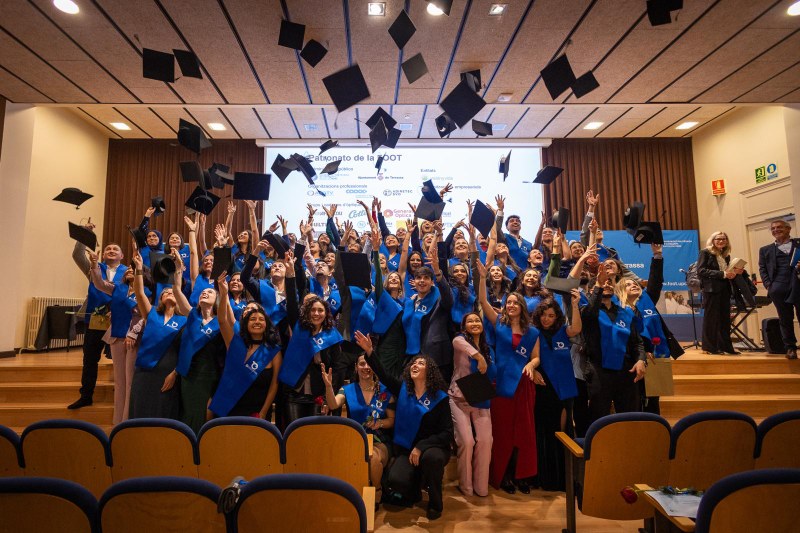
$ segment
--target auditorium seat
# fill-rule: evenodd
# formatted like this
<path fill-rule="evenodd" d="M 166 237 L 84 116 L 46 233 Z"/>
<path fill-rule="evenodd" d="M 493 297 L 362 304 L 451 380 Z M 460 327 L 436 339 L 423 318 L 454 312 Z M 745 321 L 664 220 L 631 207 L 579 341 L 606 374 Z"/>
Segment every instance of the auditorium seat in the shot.
<path fill-rule="evenodd" d="M 328 476 L 309 474 L 279 474 L 257 478 L 246 485 L 242 490 L 239 502 L 233 514 L 232 522 L 239 532 L 268 531 L 275 533 L 316 532 L 335 533 L 367 532 L 367 526 L 365 505 L 359 492 L 348 483 Z M 311 453 L 318 450 L 318 445 Z"/>
<path fill-rule="evenodd" d="M 0 425 L 0 478 L 22 476 L 24 472 L 22 467 L 23 461 L 19 446 L 19 437 L 14 431 L 7 427 Z"/>
<path fill-rule="evenodd" d="M 800 410 L 795 410 L 773 415 L 763 420 L 757 429 L 757 435 L 755 468 L 800 468 Z"/>
<path fill-rule="evenodd" d="M 175 420 L 155 418 L 143 418 L 124 421 L 114 427 L 110 435 L 110 446 L 112 457 L 112 480 L 116 482 L 134 477 L 157 476 L 177 476 L 198 477 L 196 435 L 187 425 Z"/>
<path fill-rule="evenodd" d="M 234 477 L 241 476 L 247 481 L 263 475 L 283 473 L 281 458 L 282 437 L 275 425 L 263 420 L 252 417 L 221 417 L 208 422 L 202 427 L 198 435 L 198 444 L 199 458 L 198 473 L 200 478 L 222 486 L 227 486 Z"/>
<path fill-rule="evenodd" d="M 696 533 L 722 532 L 727 533 L 752 533 L 756 532 L 789 533 L 798 531 L 797 505 L 800 500 L 800 469 L 761 469 L 730 475 L 713 484 L 703 496 L 698 509 L 696 523 Z"/>
<path fill-rule="evenodd" d="M 23 431 L 20 444 L 25 462 L 25 473 L 30 476 L 58 478 L 75 482 L 87 489 L 98 499 L 111 483 L 111 457 L 108 438 L 99 427 L 84 421 L 68 419 L 60 420 L 56 419 L 33 423 Z"/>
<path fill-rule="evenodd" d="M 753 469 L 756 437 L 756 424 L 747 414 L 731 411 L 706 411 L 688 415 L 677 422 L 672 429 L 672 440 L 670 450 L 670 467 L 669 484 L 676 487 L 685 488 L 690 487 L 700 490 L 706 490 L 713 484 L 724 477 L 739 472 Z"/>
<path fill-rule="evenodd" d="M 225 533 L 227 528 L 225 515 L 217 513 L 217 503 L 221 490 L 218 486 L 204 480 L 181 477 L 163 476 L 165 477 L 144 477 L 126 480 L 113 484 L 102 496 L 99 503 L 99 520 L 103 533 L 151 533 L 173 531 L 189 531 L 193 533 Z"/>
<path fill-rule="evenodd" d="M 0 478 L 0 533 L 31 533 L 54 532 L 87 533 L 97 532 L 97 501 L 88 490 L 71 481 L 52 478 L 30 477 Z"/>
<path fill-rule="evenodd" d="M 563 432 L 557 432 L 557 437 L 565 445 L 567 500 L 567 531 L 575 532 L 575 484 L 583 491 L 579 498 L 581 511 L 584 515 L 611 520 L 629 520 L 646 519 L 652 517 L 652 509 L 644 500 L 628 505 L 619 493 L 625 487 L 640 483 L 658 486 L 666 484 L 669 474 L 670 427 L 664 418 L 650 413 L 623 413 L 602 417 L 590 426 L 581 446 Z M 582 480 L 573 473 L 581 471 L 580 466 L 584 466 Z"/>

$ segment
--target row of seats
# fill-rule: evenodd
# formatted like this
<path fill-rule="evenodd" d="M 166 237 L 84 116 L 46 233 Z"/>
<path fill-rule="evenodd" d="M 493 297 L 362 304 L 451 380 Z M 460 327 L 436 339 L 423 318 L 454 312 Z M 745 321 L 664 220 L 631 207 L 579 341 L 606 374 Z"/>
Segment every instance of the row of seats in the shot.
<path fill-rule="evenodd" d="M 370 452 L 369 439 L 362 426 L 348 419 L 339 417 L 308 417 L 290 424 L 283 436 L 272 423 L 251 417 L 227 417 L 213 420 L 205 424 L 197 437 L 188 426 L 178 421 L 166 419 L 133 419 L 118 424 L 108 437 L 98 426 L 78 420 L 52 420 L 37 422 L 27 427 L 19 438 L 13 431 L 0 426 L 0 477 L 23 476 L 60 478 L 78 483 L 99 498 L 112 483 L 132 478 L 151 476 L 184 476 L 202 479 L 223 487 L 237 476 L 251 479 L 270 474 L 293 473 L 311 473 L 327 475 L 345 481 L 359 491 L 369 485 L 368 469 Z"/>
<path fill-rule="evenodd" d="M 185 477 L 148 477 L 125 480 L 111 485 L 97 500 L 88 490 L 73 482 L 54 478 L 28 477 L 0 479 L 0 533 L 39 533 L 47 531 L 61 531 L 73 533 L 129 533 L 173 531 L 191 531 L 195 533 L 210 533 L 270 531 L 282 533 L 311 532 L 367 532 L 366 508 L 360 494 L 346 482 L 327 476 L 308 474 L 277 474 L 256 478 L 243 486 L 237 503 L 228 514 L 219 513 L 217 506 L 221 493 L 220 487 L 207 481 Z"/>
<path fill-rule="evenodd" d="M 706 411 L 687 416 L 671 427 L 663 417 L 646 413 L 624 413 L 601 418 L 590 426 L 584 439 L 572 439 L 563 433 L 556 434 L 565 447 L 567 475 L 567 531 L 575 531 L 574 496 L 578 496 L 579 507 L 584 515 L 614 520 L 629 520 L 644 519 L 652 516 L 652 508 L 642 499 L 633 504 L 626 503 L 620 495 L 620 490 L 627 486 L 642 484 L 654 487 L 667 485 L 705 490 L 726 476 L 755 469 L 800 468 L 800 411 L 785 412 L 769 417 L 757 426 L 752 418 L 742 413 L 730 411 Z"/>

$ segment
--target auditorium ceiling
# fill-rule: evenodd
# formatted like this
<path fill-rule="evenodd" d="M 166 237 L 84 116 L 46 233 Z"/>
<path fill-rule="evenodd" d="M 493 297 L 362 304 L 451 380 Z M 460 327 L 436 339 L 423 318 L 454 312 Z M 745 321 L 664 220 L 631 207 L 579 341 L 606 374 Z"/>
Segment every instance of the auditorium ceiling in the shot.
<path fill-rule="evenodd" d="M 200 125 L 210 138 L 339 139 L 368 138 L 368 129 L 362 124 L 380 104 L 401 124 L 404 139 L 439 139 L 434 120 L 442 112 L 438 104 L 458 84 L 461 72 L 480 69 L 482 85 L 479 93 L 488 104 L 474 118 L 494 124 L 494 138 L 689 137 L 694 131 L 744 105 L 800 103 L 800 16 L 788 16 L 787 9 L 795 0 L 684 0 L 682 10 L 672 12 L 672 23 L 653 27 L 648 20 L 645 0 L 506 0 L 502 15 L 489 15 L 494 2 L 486 0 L 453 0 L 450 15 L 429 15 L 425 0 L 385 0 L 385 16 L 368 15 L 368 2 L 360 0 L 75 0 L 81 11 L 74 16 L 58 11 L 51 0 L 0 0 L 0 95 L 13 102 L 69 107 L 111 138 L 174 138 L 180 117 Z M 190 50 L 199 58 L 203 79 L 182 77 L 171 84 L 142 78 L 142 48 Z M 579 99 L 569 90 L 553 101 L 543 83 L 539 71 L 565 51 L 577 75 L 592 69 L 600 87 Z M 338 114 L 321 79 L 356 63 L 362 69 L 371 97 L 356 106 Z M 318 40 L 329 51 L 314 69 L 296 51 L 277 44 L 281 18 L 306 25 L 305 38 Z M 401 52 L 386 31 L 404 7 L 418 29 Z M 409 85 L 400 64 L 420 52 L 430 72 Z M 471 140 L 475 135 L 468 125 L 450 137 Z M 130 125 L 128 132 L 112 128 L 112 121 Z M 675 129 L 686 121 L 698 123 L 688 129 Z M 601 122 L 597 130 L 583 129 L 590 122 Z M 226 129 L 213 132 L 209 123 L 219 123 Z"/>

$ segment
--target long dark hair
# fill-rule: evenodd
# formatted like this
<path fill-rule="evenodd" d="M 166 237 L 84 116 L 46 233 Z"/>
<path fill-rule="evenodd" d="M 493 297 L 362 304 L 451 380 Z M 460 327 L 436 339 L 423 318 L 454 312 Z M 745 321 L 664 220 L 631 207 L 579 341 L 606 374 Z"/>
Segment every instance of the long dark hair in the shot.
<path fill-rule="evenodd" d="M 314 303 L 319 303 L 324 307 L 326 314 L 322 324 L 322 330 L 329 330 L 334 326 L 334 322 L 330 307 L 323 299 L 316 295 L 308 295 L 304 300 L 300 307 L 299 316 L 300 326 L 305 329 L 313 332 L 314 326 L 310 319 L 310 311 Z"/>
<path fill-rule="evenodd" d="M 542 331 L 557 332 L 566 322 L 566 318 L 560 306 L 554 299 L 549 298 L 544 300 L 536 307 L 531 315 L 531 321 L 536 328 Z M 552 327 L 548 329 L 544 329 L 541 323 L 541 316 L 547 309 L 553 309 L 556 316 L 556 319 Z"/>
<path fill-rule="evenodd" d="M 520 308 L 520 325 L 522 329 L 522 334 L 526 333 L 530 325 L 530 316 L 528 312 L 526 302 L 524 298 L 520 293 L 515 291 L 516 292 L 510 292 L 506 297 L 506 301 L 500 314 L 498 319 L 505 325 L 511 326 L 511 321 L 506 312 L 506 305 L 508 300 L 512 295 L 516 298 Z"/>
<path fill-rule="evenodd" d="M 492 265 L 487 269 L 487 273 L 492 267 L 496 266 L 502 270 L 503 277 L 500 283 L 500 294 L 495 293 L 494 288 L 494 283 L 488 274 L 486 280 L 487 291 L 487 295 L 490 295 L 498 301 L 502 300 L 502 295 L 508 295 L 511 291 L 512 282 L 506 275 L 503 265 Z"/>
<path fill-rule="evenodd" d="M 250 255 L 254 249 L 254 245 L 253 241 L 254 237 L 253 233 L 249 230 L 246 229 L 238 233 L 240 234 L 245 232 L 248 236 L 248 240 L 245 248 L 237 240 L 235 243 L 238 249 L 237 251 L 237 255 Z M 238 239 L 238 234 L 236 238 Z"/>
<path fill-rule="evenodd" d="M 525 296 L 526 288 L 524 284 L 524 278 L 528 272 L 533 272 L 538 274 L 539 276 L 538 286 L 534 288 L 534 293 L 529 296 L 544 298 L 550 294 L 542 285 L 541 280 L 542 273 L 538 270 L 533 268 L 526 268 L 518 277 L 519 283 L 518 287 L 519 291 Z"/>
<path fill-rule="evenodd" d="M 449 269 L 450 273 L 449 280 L 451 286 L 457 289 L 458 294 L 457 296 L 460 303 L 465 304 L 467 303 L 470 295 L 469 292 L 469 268 L 463 263 L 458 261 L 458 263 L 451 265 Z M 466 283 L 461 283 L 454 277 L 453 272 L 456 267 L 464 267 L 467 271 L 467 279 Z"/>
<path fill-rule="evenodd" d="M 275 346 L 280 344 L 280 339 L 276 329 L 268 314 L 260 304 L 253 304 L 253 306 L 245 309 L 241 316 L 239 333 L 248 348 L 257 344 L 263 344 Z M 257 313 L 265 317 L 266 327 L 262 339 L 259 341 L 253 338 L 248 331 L 249 319 Z"/>
<path fill-rule="evenodd" d="M 415 360 L 422 359 L 426 362 L 426 392 L 434 393 L 438 391 L 442 391 L 446 390 L 447 386 L 443 379 L 438 366 L 433 359 L 426 355 L 419 354 L 409 358 L 408 363 L 403 371 L 402 378 L 406 386 L 406 389 L 409 394 L 414 394 L 414 384 L 410 372 L 410 368 Z"/>
<path fill-rule="evenodd" d="M 480 314 L 476 312 L 468 312 L 463 317 L 460 326 L 460 333 L 470 345 L 478 351 L 488 361 L 490 357 L 490 349 L 487 341 L 484 328 L 479 335 L 478 345 L 475 345 L 473 336 L 465 331 L 467 318 L 471 316 L 477 316 L 480 320 L 481 318 Z"/>

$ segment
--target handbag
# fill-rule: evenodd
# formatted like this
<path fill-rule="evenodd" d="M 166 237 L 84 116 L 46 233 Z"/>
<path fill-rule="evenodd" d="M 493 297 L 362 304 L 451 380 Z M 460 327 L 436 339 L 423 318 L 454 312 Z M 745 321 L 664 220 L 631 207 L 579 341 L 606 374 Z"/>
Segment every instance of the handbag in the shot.
<path fill-rule="evenodd" d="M 106 314 L 97 314 L 93 313 L 90 317 L 89 325 L 89 329 L 94 330 L 99 330 L 104 331 L 110 328 L 110 315 Z"/>
<path fill-rule="evenodd" d="M 663 358 L 652 358 L 648 357 L 649 364 L 644 378 L 645 384 L 645 393 L 647 397 L 674 396 L 674 387 L 672 361 L 669 357 Z"/>

